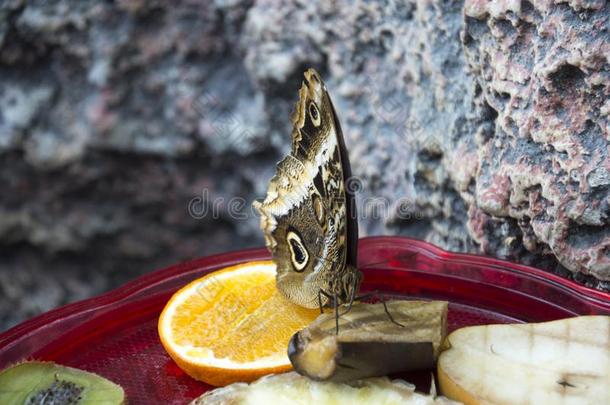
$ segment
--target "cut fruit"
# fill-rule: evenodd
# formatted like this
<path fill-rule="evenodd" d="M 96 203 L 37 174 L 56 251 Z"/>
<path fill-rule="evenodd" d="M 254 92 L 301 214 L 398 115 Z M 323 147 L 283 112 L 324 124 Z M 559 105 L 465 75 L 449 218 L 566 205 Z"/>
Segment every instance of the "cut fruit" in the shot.
<path fill-rule="evenodd" d="M 438 364 L 438 375 L 441 392 L 448 397 L 469 404 L 494 404 L 498 405 L 530 403 L 535 404 L 610 404 L 610 316 L 584 316 L 575 318 L 536 324 L 495 325 L 470 327 L 457 330 L 448 336 L 445 343 L 446 350 L 441 353 Z"/>
<path fill-rule="evenodd" d="M 265 405 L 302 404 L 331 405 L 340 404 L 411 405 L 454 405 L 458 403 L 445 398 L 417 393 L 414 386 L 401 380 L 391 380 L 386 377 L 357 380 L 348 384 L 342 383 L 313 381 L 294 372 L 283 374 L 266 376 L 251 384 L 239 383 L 210 391 L 192 402 L 191 405 L 219 405 L 224 404 L 239 405 L 243 404 L 254 405 L 258 404 Z"/>
<path fill-rule="evenodd" d="M 6 405 L 17 404 L 62 404 L 85 405 L 89 404 L 104 405 L 119 405 L 125 402 L 124 390 L 119 386 L 106 379 L 95 374 L 73 368 L 61 366 L 51 362 L 41 362 L 33 361 L 18 364 L 0 372 L 0 404 Z"/>
<path fill-rule="evenodd" d="M 387 311 L 382 303 L 373 304 L 365 303 L 354 304 L 349 312 L 339 317 L 339 331 L 337 335 L 334 313 L 321 314 L 311 325 L 294 335 L 290 342 L 288 355 L 296 371 L 312 379 L 341 382 L 408 371 L 430 369 L 434 368 L 441 344 L 446 336 L 447 320 L 447 301 L 415 301 L 397 300 L 386 302 Z"/>
<path fill-rule="evenodd" d="M 158 330 L 163 346 L 178 365 L 188 374 L 194 378 L 216 386 L 239 381 L 251 381 L 270 373 L 289 371 L 291 367 L 286 351 L 289 340 L 293 334 L 313 321 L 319 314 L 318 310 L 306 309 L 290 302 L 279 293 L 275 285 L 275 266 L 272 261 L 246 263 L 215 272 L 192 282 L 173 295 L 160 316 Z"/>

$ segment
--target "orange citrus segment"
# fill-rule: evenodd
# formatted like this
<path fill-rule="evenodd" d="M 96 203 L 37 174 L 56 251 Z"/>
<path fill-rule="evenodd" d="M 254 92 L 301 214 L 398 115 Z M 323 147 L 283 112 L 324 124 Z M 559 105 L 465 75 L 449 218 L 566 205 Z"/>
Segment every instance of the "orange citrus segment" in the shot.
<path fill-rule="evenodd" d="M 160 316 L 158 328 L 161 341 L 168 353 L 185 372 L 197 379 L 216 385 L 223 385 L 237 381 L 251 381 L 265 374 L 287 371 L 291 368 L 287 355 L 287 344 L 292 335 L 312 322 L 319 314 L 318 310 L 306 309 L 290 302 L 277 291 L 275 284 L 275 266 L 272 261 L 246 263 L 215 272 L 192 282 L 173 295 Z"/>

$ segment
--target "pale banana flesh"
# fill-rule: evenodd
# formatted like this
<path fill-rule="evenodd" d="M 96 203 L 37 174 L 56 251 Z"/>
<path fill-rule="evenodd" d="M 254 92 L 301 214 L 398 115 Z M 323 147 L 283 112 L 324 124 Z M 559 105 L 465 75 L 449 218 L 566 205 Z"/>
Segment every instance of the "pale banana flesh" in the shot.
<path fill-rule="evenodd" d="M 313 381 L 294 372 L 266 376 L 250 384 L 238 383 L 214 390 L 193 401 L 190 405 L 259 405 L 309 404 L 324 405 L 347 404 L 356 405 L 360 404 L 391 405 L 454 405 L 459 404 L 445 398 L 416 393 L 413 385 L 400 380 L 391 380 L 387 377 L 358 380 L 349 384 L 341 383 Z"/>
<path fill-rule="evenodd" d="M 301 374 L 316 380 L 344 382 L 362 378 L 381 376 L 399 372 L 430 369 L 434 368 L 441 344 L 446 336 L 448 303 L 444 301 L 418 301 L 397 300 L 384 303 L 358 303 L 353 305 L 350 311 L 339 317 L 339 333 L 337 334 L 334 313 L 323 313 L 310 325 L 293 336 L 288 346 L 288 356 L 295 370 Z"/>
<path fill-rule="evenodd" d="M 441 353 L 438 364 L 440 387 L 443 394 L 470 404 L 555 404 L 559 405 L 596 404 L 610 404 L 610 316 L 584 316 L 575 318 L 536 324 L 492 325 L 463 328 L 449 335 L 446 341 L 447 350 Z"/>

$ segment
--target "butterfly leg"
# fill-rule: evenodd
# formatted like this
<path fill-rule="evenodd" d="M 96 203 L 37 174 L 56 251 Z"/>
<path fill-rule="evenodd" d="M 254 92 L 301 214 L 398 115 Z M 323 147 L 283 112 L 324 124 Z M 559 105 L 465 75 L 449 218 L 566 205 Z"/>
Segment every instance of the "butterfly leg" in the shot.
<path fill-rule="evenodd" d="M 339 331 L 339 303 L 338 296 L 336 292 L 332 295 L 321 289 L 319 289 L 318 294 L 318 300 L 320 311 L 323 314 L 323 308 L 322 301 L 321 297 L 324 296 L 330 300 L 332 300 L 335 317 L 336 334 L 338 335 Z"/>
<path fill-rule="evenodd" d="M 339 333 L 339 314 L 338 297 L 336 292 L 335 291 L 334 296 L 333 302 L 335 317 L 336 335 L 340 334 Z"/>
<path fill-rule="evenodd" d="M 346 309 L 341 315 L 344 315 L 350 312 L 351 309 L 353 304 L 356 299 L 356 288 L 352 288 L 350 292 L 350 295 L 348 305 Z"/>
<path fill-rule="evenodd" d="M 380 295 L 379 291 L 374 291 L 369 293 L 360 295 L 361 296 L 356 296 L 356 292 L 355 289 L 352 289 L 350 294 L 350 298 L 346 310 L 340 315 L 344 315 L 350 312 L 355 301 L 361 301 L 367 299 L 376 295 Z"/>
<path fill-rule="evenodd" d="M 348 308 L 341 314 L 343 315 L 347 314 L 351 309 L 354 301 L 361 301 L 368 298 L 375 296 L 381 296 L 381 301 L 384 308 L 384 311 L 388 317 L 391 322 L 401 327 L 404 327 L 404 325 L 396 321 L 392 316 L 387 306 L 384 294 L 376 290 L 356 297 L 354 293 L 350 296 L 350 300 L 348 304 Z"/>
<path fill-rule="evenodd" d="M 322 298 L 323 291 L 321 288 L 318 292 L 318 301 L 320 313 L 321 315 L 323 312 Z"/>
<path fill-rule="evenodd" d="M 334 299 L 334 297 L 322 289 L 319 289 L 318 294 L 318 300 L 320 312 L 322 315 L 324 306 L 322 303 L 322 296 L 323 296 L 330 300 L 333 299 Z"/>
<path fill-rule="evenodd" d="M 401 327 L 404 327 L 404 325 L 396 321 L 392 316 L 387 307 L 387 305 L 385 300 L 386 299 L 382 298 L 382 303 L 386 314 L 392 323 L 393 323 Z M 383 293 L 382 296 L 383 297 Z"/>

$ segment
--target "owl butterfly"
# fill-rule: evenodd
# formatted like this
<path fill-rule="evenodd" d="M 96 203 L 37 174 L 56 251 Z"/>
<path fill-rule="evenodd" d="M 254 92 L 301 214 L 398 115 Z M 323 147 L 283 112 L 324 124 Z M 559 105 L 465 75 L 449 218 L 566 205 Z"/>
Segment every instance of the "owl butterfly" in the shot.
<path fill-rule="evenodd" d="M 271 179 L 266 197 L 262 203 L 255 202 L 254 206 L 261 215 L 261 227 L 265 235 L 266 244 L 277 267 L 277 286 L 281 293 L 294 303 L 310 308 L 321 306 L 351 303 L 359 289 L 362 276 L 356 267 L 358 234 L 355 201 L 353 194 L 346 191 L 346 181 L 352 174 L 338 118 L 327 90 L 318 73 L 310 68 L 305 74 L 293 115 L 292 146 L 290 154 L 278 163 L 275 176 Z"/>

